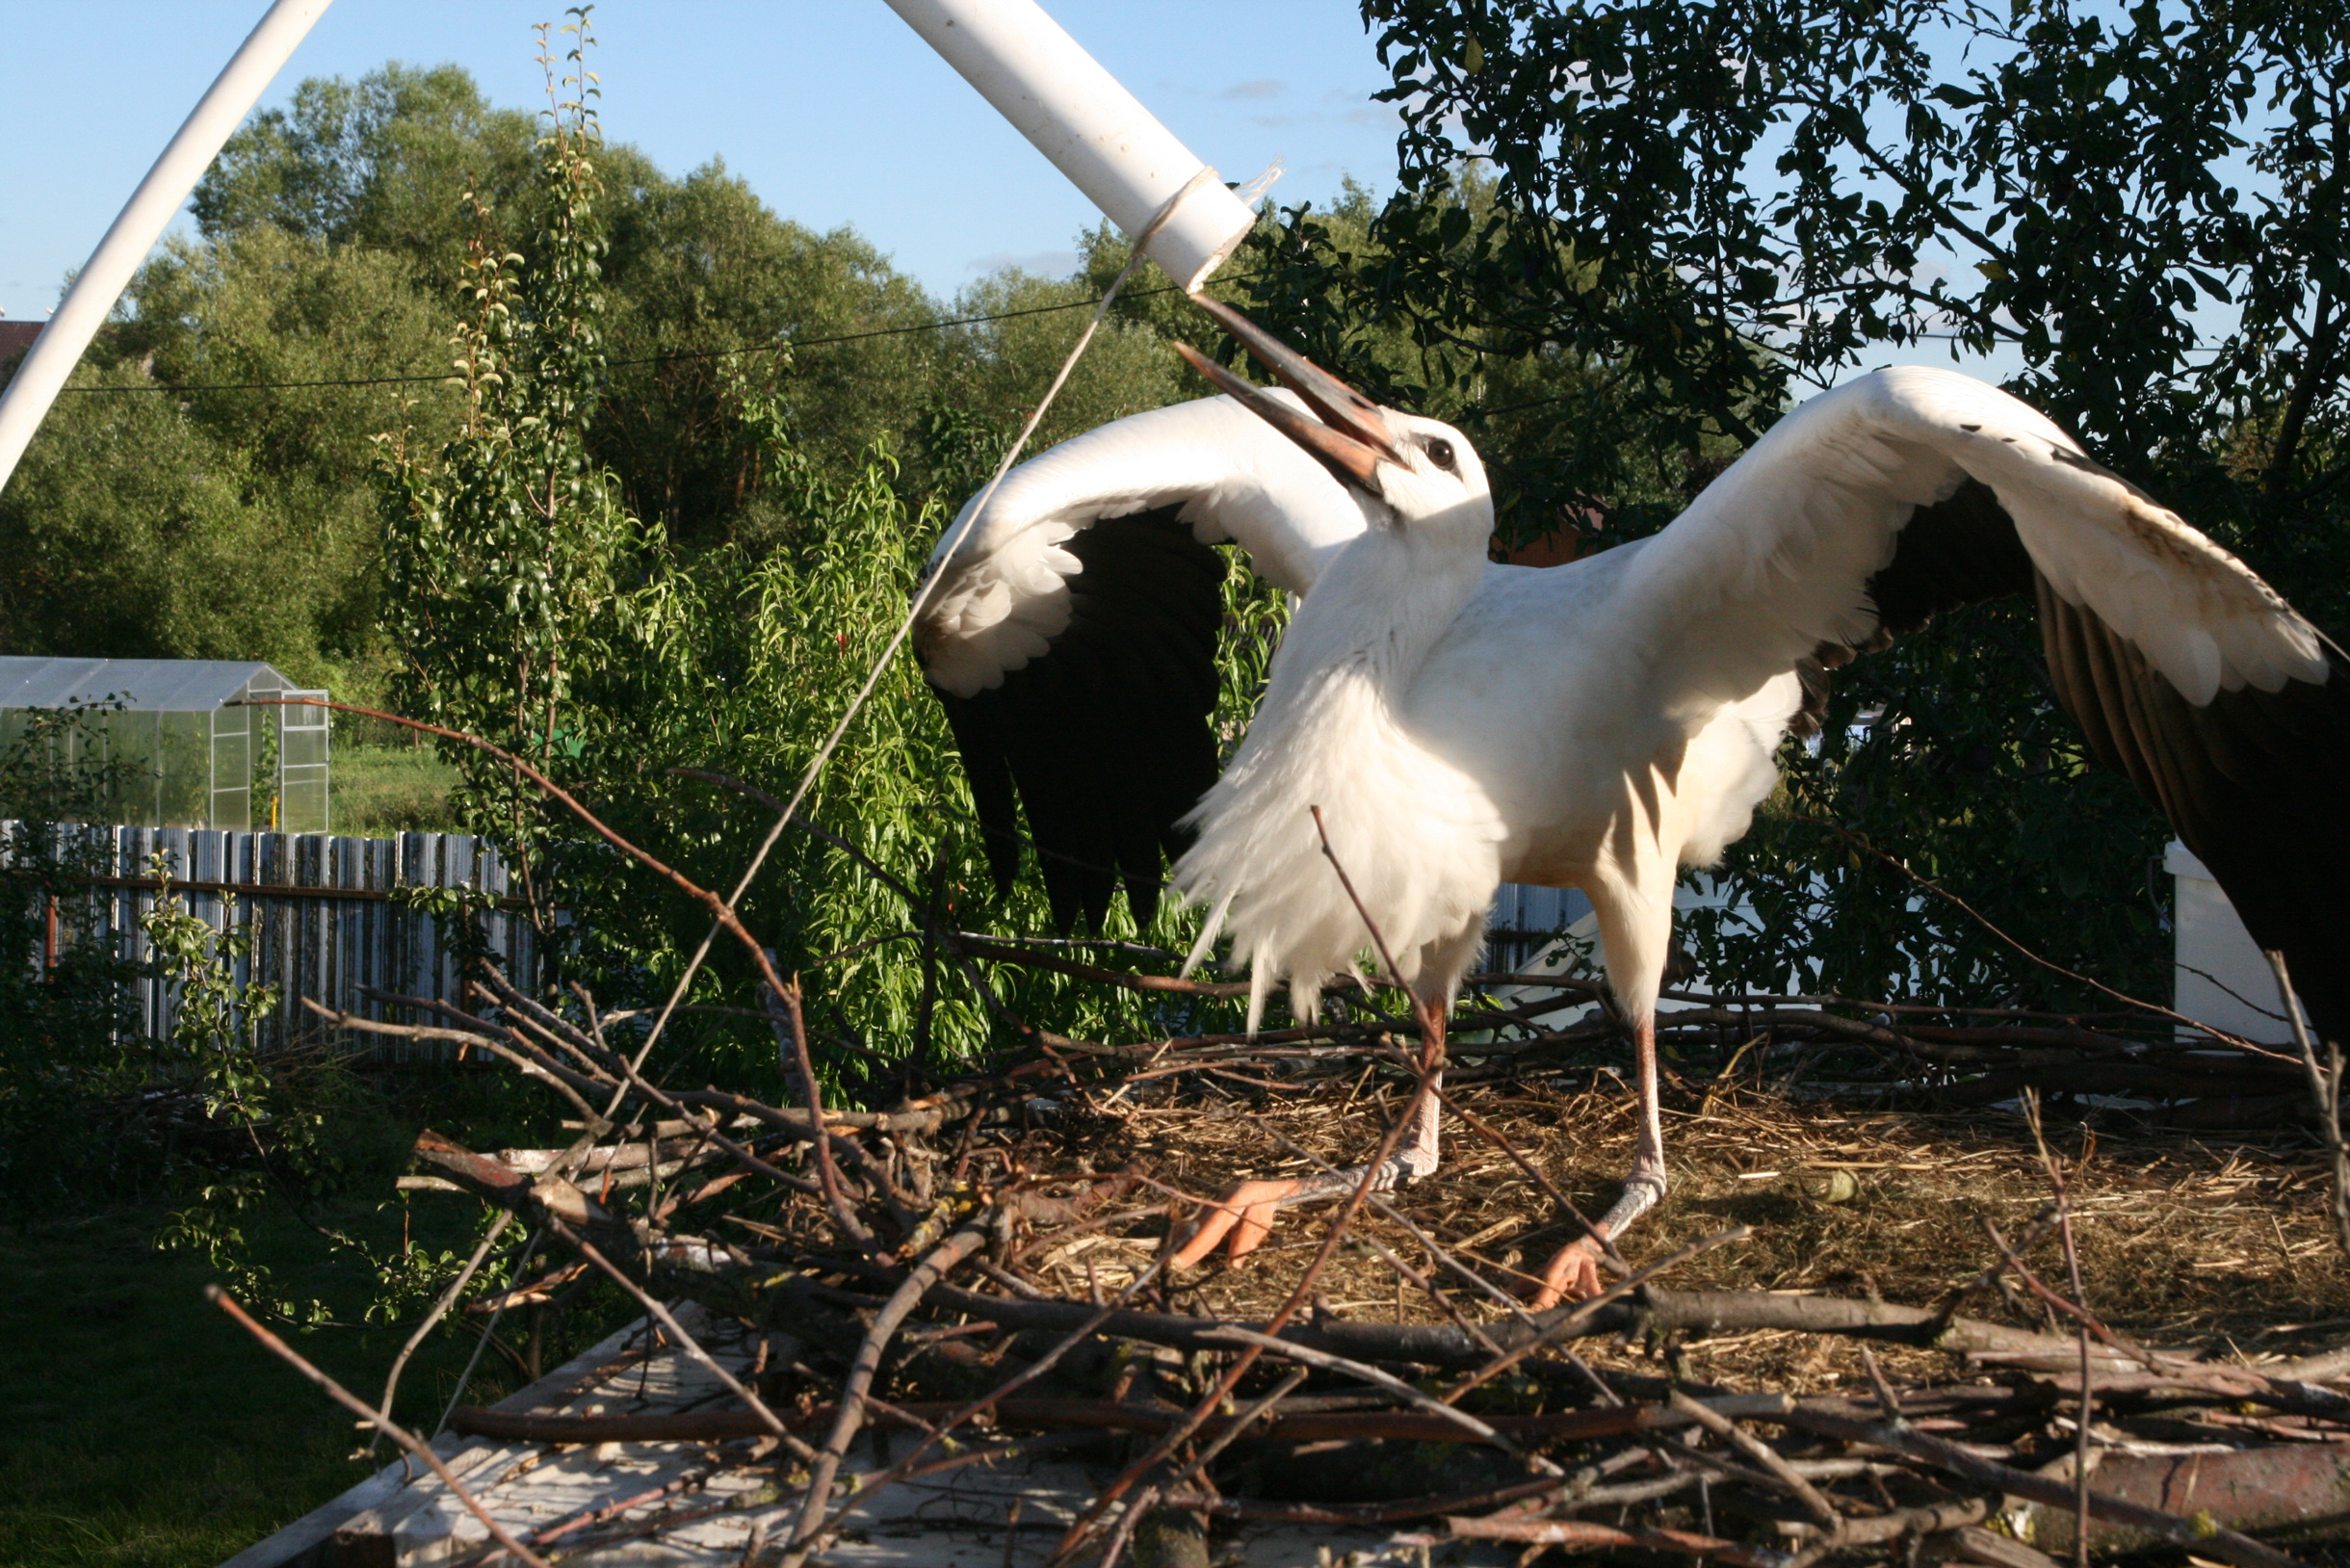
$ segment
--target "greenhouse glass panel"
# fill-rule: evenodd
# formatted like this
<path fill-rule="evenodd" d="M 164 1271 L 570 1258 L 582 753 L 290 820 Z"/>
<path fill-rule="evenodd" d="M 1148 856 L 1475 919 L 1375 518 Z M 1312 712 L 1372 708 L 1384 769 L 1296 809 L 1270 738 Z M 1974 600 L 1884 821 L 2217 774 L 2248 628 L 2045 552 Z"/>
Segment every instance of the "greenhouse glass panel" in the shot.
<path fill-rule="evenodd" d="M 58 777 L 104 780 L 100 794 L 115 821 L 125 824 L 323 833 L 328 828 L 329 750 L 326 710 L 240 706 L 248 700 L 325 695 L 323 691 L 299 691 L 275 667 L 261 662 L 110 660 L 0 657 L 0 758 Z M 0 797 L 0 816 L 13 815 L 11 801 Z"/>
<path fill-rule="evenodd" d="M 161 713 L 157 715 L 160 736 L 156 752 L 158 772 L 154 782 L 157 802 L 153 826 L 211 826 L 210 802 L 211 715 L 203 713 Z"/>
<path fill-rule="evenodd" d="M 215 709 L 211 719 L 209 798 L 209 825 L 215 828 L 241 831 L 251 828 L 252 763 L 250 709 L 237 707 Z"/>
<path fill-rule="evenodd" d="M 287 707 L 275 710 L 278 742 L 276 830 L 295 833 L 329 832 L 328 813 L 329 711 L 324 708 Z M 328 694 L 323 690 L 286 691 L 287 698 L 307 697 L 325 700 Z"/>

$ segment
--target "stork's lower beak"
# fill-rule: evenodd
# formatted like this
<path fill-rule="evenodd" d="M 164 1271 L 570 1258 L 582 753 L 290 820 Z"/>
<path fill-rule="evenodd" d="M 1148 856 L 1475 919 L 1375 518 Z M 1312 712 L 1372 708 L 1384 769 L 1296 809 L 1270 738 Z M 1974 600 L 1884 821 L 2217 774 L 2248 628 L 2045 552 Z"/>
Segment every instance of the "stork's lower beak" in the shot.
<path fill-rule="evenodd" d="M 1319 421 L 1300 413 L 1180 341 L 1174 347 L 1195 370 L 1316 457 L 1341 481 L 1377 496 L 1381 491 L 1375 473 L 1381 460 L 1402 462 L 1377 405 L 1271 336 L 1233 307 L 1195 293 L 1189 297 L 1220 324 L 1319 416 Z"/>

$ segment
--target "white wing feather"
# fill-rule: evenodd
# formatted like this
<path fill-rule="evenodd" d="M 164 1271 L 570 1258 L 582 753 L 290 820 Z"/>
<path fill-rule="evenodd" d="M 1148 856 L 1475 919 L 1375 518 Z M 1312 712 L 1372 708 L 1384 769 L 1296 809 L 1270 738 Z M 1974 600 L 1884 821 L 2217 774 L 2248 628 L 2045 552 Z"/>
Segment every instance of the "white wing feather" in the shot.
<path fill-rule="evenodd" d="M 1624 583 L 1642 646 L 1664 650 L 1694 708 L 1741 699 L 1824 640 L 1863 643 L 1876 628 L 1865 583 L 1893 560 L 1901 528 L 1916 507 L 1945 499 L 1970 476 L 1991 487 L 2050 588 L 2135 644 L 2191 703 L 2207 704 L 2219 690 L 2279 690 L 2289 679 L 2324 682 L 2328 666 L 2319 634 L 2240 562 L 2172 513 L 2091 461 L 2058 426 L 2008 394 L 1957 373 L 1919 366 L 1883 369 L 1804 404 L 1780 422 L 1642 551 Z"/>
<path fill-rule="evenodd" d="M 1368 526 L 1356 498 L 1292 442 L 1229 397 L 1218 396 L 1131 416 L 1058 445 L 1009 473 L 979 516 L 968 503 L 932 554 L 932 569 L 947 571 L 917 622 L 915 640 L 929 678 L 957 696 L 971 696 L 1042 655 L 1070 618 L 1068 580 L 1081 570 L 1077 558 L 1060 546 L 1092 522 L 1176 504 L 1202 544 L 1236 542 L 1247 550 L 1257 574 L 1289 592 L 1304 594 L 1334 552 Z"/>

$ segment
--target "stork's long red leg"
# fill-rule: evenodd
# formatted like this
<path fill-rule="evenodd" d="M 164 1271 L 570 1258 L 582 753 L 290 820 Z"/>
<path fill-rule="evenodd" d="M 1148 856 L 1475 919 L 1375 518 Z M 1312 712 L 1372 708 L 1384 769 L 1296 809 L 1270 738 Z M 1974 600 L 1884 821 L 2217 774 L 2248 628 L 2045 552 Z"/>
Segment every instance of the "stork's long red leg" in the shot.
<path fill-rule="evenodd" d="M 1346 1199 L 1356 1190 L 1370 1165 L 1357 1165 L 1303 1178 L 1247 1181 L 1237 1186 L 1199 1216 L 1194 1230 L 1169 1261 L 1170 1269 L 1188 1268 L 1200 1263 L 1229 1235 L 1229 1257 L 1238 1261 L 1264 1241 L 1279 1211 L 1287 1208 Z M 1385 1191 L 1431 1174 L 1440 1163 L 1442 1066 L 1430 1075 L 1429 1091 L 1422 1097 L 1412 1122 L 1396 1153 L 1376 1167 L 1371 1190 Z M 1443 1018 L 1435 1019 L 1434 1056 L 1443 1060 Z"/>
<path fill-rule="evenodd" d="M 1662 1144 L 1654 1008 L 1644 1010 L 1632 1021 L 1640 1114 L 1633 1161 L 1621 1195 L 1594 1228 L 1612 1241 L 1665 1196 L 1667 1185 Z M 1542 1311 L 1569 1298 L 1580 1299 L 1597 1294 L 1603 1288 L 1598 1263 L 1604 1248 L 1587 1236 L 1568 1244 L 1550 1262 L 1533 1306 Z"/>

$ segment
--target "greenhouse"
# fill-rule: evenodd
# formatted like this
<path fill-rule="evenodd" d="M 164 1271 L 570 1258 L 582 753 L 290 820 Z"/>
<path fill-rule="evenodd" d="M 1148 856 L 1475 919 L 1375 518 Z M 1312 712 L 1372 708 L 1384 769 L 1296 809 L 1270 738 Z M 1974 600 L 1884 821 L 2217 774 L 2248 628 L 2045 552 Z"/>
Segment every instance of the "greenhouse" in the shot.
<path fill-rule="evenodd" d="M 243 706 L 247 702 L 327 695 L 324 691 L 300 688 L 263 662 L 0 657 L 0 768 L 15 789 L 37 770 L 46 778 L 74 780 L 103 802 L 114 823 L 132 825 L 318 833 L 328 832 L 329 730 L 326 708 Z M 0 816 L 14 815 L 12 802 L 0 801 Z"/>

